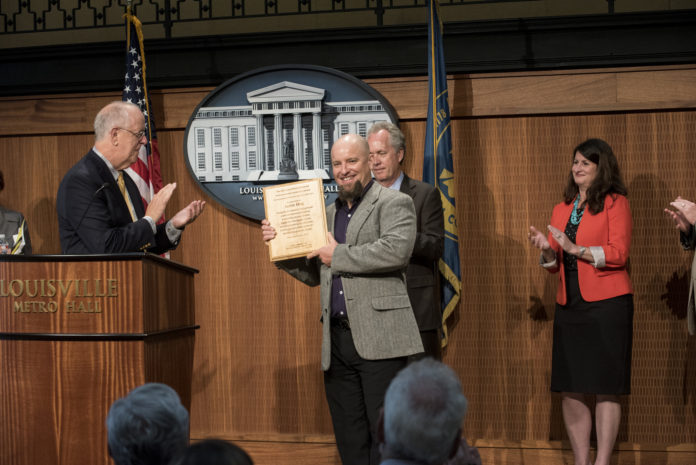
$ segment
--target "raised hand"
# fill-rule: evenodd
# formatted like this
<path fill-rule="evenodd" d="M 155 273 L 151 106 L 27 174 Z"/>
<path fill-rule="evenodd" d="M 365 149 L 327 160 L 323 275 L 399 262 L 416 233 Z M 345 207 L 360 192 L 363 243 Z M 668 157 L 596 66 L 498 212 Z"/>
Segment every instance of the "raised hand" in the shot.
<path fill-rule="evenodd" d="M 187 206 L 175 214 L 170 220 L 172 225 L 178 229 L 183 229 L 187 225 L 193 222 L 202 212 L 205 206 L 205 201 L 199 200 L 194 200 Z"/>

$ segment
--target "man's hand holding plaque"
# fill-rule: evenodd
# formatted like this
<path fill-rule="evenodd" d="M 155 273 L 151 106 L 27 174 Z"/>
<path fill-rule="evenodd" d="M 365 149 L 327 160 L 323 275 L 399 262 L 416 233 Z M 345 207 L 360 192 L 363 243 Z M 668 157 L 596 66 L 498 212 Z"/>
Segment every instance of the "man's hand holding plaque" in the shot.
<path fill-rule="evenodd" d="M 329 244 L 329 238 L 327 230 L 322 180 L 317 178 L 309 180 L 277 185 L 264 188 L 264 202 L 266 218 L 262 223 L 262 230 L 263 238 L 269 246 L 270 261 L 275 261 L 304 256 L 308 255 Z"/>

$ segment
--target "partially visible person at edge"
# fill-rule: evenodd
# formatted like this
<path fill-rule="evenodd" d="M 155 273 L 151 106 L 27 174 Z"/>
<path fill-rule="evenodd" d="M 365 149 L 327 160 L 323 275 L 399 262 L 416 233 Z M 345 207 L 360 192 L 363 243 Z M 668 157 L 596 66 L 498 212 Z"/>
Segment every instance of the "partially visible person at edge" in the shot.
<path fill-rule="evenodd" d="M 368 130 L 367 139 L 370 149 L 370 168 L 376 181 L 383 186 L 405 193 L 413 199 L 417 217 L 417 225 L 416 240 L 407 270 L 407 288 L 410 300 L 418 325 L 425 352 L 408 358 L 414 360 L 427 356 L 440 360 L 442 356 L 441 341 L 442 314 L 440 307 L 438 279 L 439 279 L 438 264 L 444 250 L 444 222 L 442 202 L 439 191 L 430 184 L 409 178 L 402 170 L 402 164 L 405 154 L 405 137 L 397 125 L 385 121 L 376 123 Z"/>
<path fill-rule="evenodd" d="M 696 229 L 694 225 L 696 222 L 696 203 L 678 196 L 674 201 L 669 204 L 676 210 L 665 209 L 666 214 L 673 220 L 675 226 L 680 232 L 680 243 L 685 250 L 692 250 L 696 248 Z M 688 302 L 687 307 L 687 328 L 690 335 L 696 334 L 696 299 L 694 296 L 694 286 L 696 278 L 696 255 L 694 255 L 692 262 Z"/>
<path fill-rule="evenodd" d="M 201 214 L 205 205 L 205 201 L 195 200 L 173 215 L 165 224 L 156 224 L 161 217 L 176 187 L 176 183 L 167 184 L 154 194 L 146 210 L 135 183 L 124 170 L 136 162 L 141 147 L 147 143 L 146 128 L 143 113 L 137 105 L 116 100 L 100 110 L 94 120 L 95 142 L 91 150 L 66 173 L 58 189 L 56 205 L 62 254 L 123 253 L 145 251 L 160 254 L 175 248 L 178 244 L 184 228 Z"/>
<path fill-rule="evenodd" d="M 4 235 L 8 245 L 10 254 L 23 254 L 28 255 L 32 253 L 32 249 L 31 244 L 28 227 L 25 219 L 22 213 L 8 209 L 0 205 L 0 234 Z M 4 190 L 4 176 L 2 171 L 0 171 L 0 191 Z"/>
<path fill-rule="evenodd" d="M 530 225 L 528 237 L 533 246 L 541 250 L 540 262 L 543 267 L 559 276 L 553 336 L 551 391 L 561 392 L 563 417 L 572 448 L 576 465 L 590 465 L 590 435 L 592 427 L 591 395 L 596 398 L 595 415 L 597 450 L 594 465 L 609 465 L 621 417 L 621 409 L 618 395 L 630 395 L 633 315 L 633 292 L 627 269 L 632 228 L 632 221 L 625 187 L 616 158 L 610 146 L 601 139 L 589 139 L 573 149 L 573 160 L 564 194 L 564 201 L 554 207 L 547 235 Z"/>

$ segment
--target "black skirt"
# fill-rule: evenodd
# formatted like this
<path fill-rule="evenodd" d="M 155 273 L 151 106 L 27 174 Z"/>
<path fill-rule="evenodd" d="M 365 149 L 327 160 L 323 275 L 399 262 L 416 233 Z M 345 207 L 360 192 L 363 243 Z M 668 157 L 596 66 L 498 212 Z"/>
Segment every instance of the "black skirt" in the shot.
<path fill-rule="evenodd" d="M 567 304 L 563 306 L 557 304 L 554 322 L 552 364 L 551 391 L 613 395 L 630 394 L 633 323 L 633 296 L 629 294 L 595 302 L 588 302 L 582 299 L 579 288 L 577 270 L 567 270 L 566 277 Z"/>

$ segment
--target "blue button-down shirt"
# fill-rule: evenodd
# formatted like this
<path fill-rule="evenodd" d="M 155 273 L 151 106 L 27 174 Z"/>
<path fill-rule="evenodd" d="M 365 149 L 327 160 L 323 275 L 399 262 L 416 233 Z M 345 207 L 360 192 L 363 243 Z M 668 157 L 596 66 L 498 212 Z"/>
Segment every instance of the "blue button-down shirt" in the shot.
<path fill-rule="evenodd" d="M 402 171 L 399 176 L 394 182 L 392 185 L 388 186 L 388 188 L 399 191 L 405 176 L 404 172 Z"/>
<path fill-rule="evenodd" d="M 349 222 L 364 196 L 371 187 L 374 181 L 370 180 L 360 196 L 352 202 L 352 207 L 349 207 L 347 203 L 336 198 L 336 210 L 333 235 L 336 241 L 342 244 L 346 242 L 347 229 Z M 331 317 L 347 318 L 345 299 L 341 277 L 340 275 L 334 274 L 332 278 L 331 307 Z"/>

